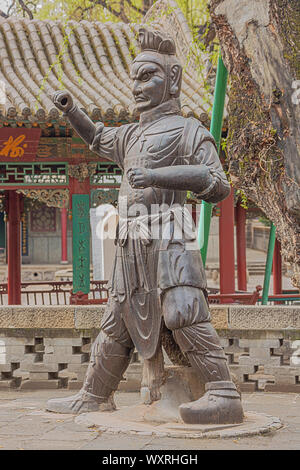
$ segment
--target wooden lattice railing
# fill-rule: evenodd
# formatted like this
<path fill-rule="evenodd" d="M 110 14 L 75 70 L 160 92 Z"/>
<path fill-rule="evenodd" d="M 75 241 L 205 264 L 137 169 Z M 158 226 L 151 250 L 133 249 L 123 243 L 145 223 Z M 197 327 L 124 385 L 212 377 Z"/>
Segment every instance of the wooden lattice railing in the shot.
<path fill-rule="evenodd" d="M 27 282 L 21 284 L 21 293 L 22 305 L 34 306 L 45 305 L 69 305 L 71 296 L 72 285 L 72 281 L 44 281 L 42 282 Z M 217 289 L 208 289 L 208 298 L 210 304 L 243 304 L 254 305 L 262 301 L 260 294 L 262 287 L 257 285 L 255 292 L 239 292 L 232 294 L 220 294 Z M 91 289 L 86 303 L 91 304 L 102 304 L 107 302 L 108 298 L 107 281 L 93 281 L 91 283 Z M 292 303 L 296 301 L 300 302 L 300 294 L 296 291 L 274 295 L 269 295 L 269 303 Z M 6 283 L 0 283 L 0 305 L 8 305 L 8 292 Z"/>
<path fill-rule="evenodd" d="M 72 287 L 72 281 L 45 281 L 41 282 L 27 282 L 21 284 L 21 297 L 22 305 L 66 305 L 70 304 L 70 300 Z M 107 281 L 91 281 L 91 289 L 89 294 L 89 298 L 94 304 L 94 300 L 98 304 L 107 302 L 108 296 L 107 285 Z M 0 286 L 0 305 L 8 305 L 8 292 L 6 283 L 2 283 Z"/>

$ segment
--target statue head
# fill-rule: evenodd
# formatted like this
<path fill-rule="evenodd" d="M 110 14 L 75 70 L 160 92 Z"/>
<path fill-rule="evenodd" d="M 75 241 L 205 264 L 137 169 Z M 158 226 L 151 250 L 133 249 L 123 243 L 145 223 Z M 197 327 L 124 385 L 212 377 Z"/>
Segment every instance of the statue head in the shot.
<path fill-rule="evenodd" d="M 173 98 L 178 98 L 180 94 L 182 74 L 182 68 L 178 60 L 175 55 L 176 51 L 176 47 L 172 38 L 157 30 L 149 30 L 144 27 L 139 29 L 139 40 L 142 52 L 138 54 L 134 60 L 131 69 L 131 77 L 133 80 L 133 93 L 137 106 L 139 112 L 147 111 Z"/>

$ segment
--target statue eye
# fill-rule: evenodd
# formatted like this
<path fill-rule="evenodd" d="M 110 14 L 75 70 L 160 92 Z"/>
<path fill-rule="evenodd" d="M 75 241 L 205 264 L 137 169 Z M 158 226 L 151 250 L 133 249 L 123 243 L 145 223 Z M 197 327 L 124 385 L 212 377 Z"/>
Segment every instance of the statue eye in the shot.
<path fill-rule="evenodd" d="M 151 77 L 152 73 L 148 72 L 144 72 L 141 77 L 141 80 L 144 81 L 148 81 Z"/>

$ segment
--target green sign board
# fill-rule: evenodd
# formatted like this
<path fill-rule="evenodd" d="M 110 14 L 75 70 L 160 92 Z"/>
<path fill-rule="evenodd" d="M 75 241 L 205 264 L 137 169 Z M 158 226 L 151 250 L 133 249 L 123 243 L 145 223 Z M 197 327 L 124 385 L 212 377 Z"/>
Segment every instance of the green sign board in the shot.
<path fill-rule="evenodd" d="M 90 228 L 89 205 L 89 195 L 83 194 L 74 194 L 72 197 L 72 208 L 73 230 L 73 293 L 79 292 L 79 291 L 85 294 L 89 293 L 90 289 Z"/>

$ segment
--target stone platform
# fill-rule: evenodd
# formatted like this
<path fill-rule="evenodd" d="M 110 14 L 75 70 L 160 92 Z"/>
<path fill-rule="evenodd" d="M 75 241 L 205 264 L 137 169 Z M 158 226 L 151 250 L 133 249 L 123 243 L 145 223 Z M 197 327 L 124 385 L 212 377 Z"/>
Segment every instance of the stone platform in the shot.
<path fill-rule="evenodd" d="M 99 412 L 85 413 L 80 415 L 75 418 L 75 423 L 91 428 L 96 427 L 98 431 L 109 434 L 120 434 L 140 436 L 166 437 L 173 438 L 198 439 L 233 438 L 247 437 L 266 434 L 273 432 L 281 428 L 282 424 L 279 418 L 256 412 L 246 412 L 244 422 L 240 424 L 228 425 L 189 425 L 182 422 L 159 422 L 156 420 L 157 412 L 150 408 L 154 405 L 141 405 L 127 406 L 113 412 Z"/>
<path fill-rule="evenodd" d="M 244 421 L 239 424 L 215 424 L 207 425 L 187 424 L 182 421 L 179 412 L 179 406 L 202 397 L 205 391 L 204 386 L 191 368 L 180 366 L 170 366 L 165 369 L 165 378 L 160 390 L 161 399 L 148 404 L 145 400 L 145 394 L 142 387 L 140 397 L 141 403 L 123 407 L 115 411 L 101 411 L 82 414 L 75 418 L 75 422 L 90 427 L 97 427 L 98 431 L 113 434 L 118 434 L 181 438 L 227 438 L 259 435 L 273 432 L 282 426 L 280 419 L 269 415 L 249 411 L 244 414 Z"/>

